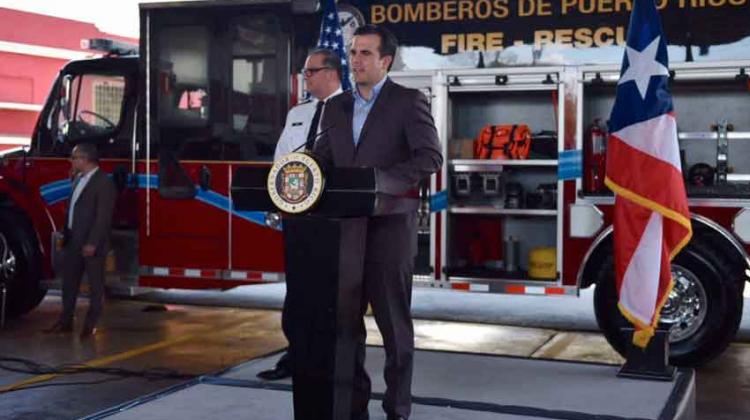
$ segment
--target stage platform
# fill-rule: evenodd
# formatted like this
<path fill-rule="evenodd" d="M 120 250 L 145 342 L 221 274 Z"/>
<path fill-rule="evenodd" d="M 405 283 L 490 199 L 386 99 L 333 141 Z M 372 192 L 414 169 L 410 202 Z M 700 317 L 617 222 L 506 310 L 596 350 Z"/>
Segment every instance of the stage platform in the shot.
<path fill-rule="evenodd" d="M 603 419 L 609 420 L 624 419 L 690 420 L 695 418 L 695 372 L 691 369 L 678 369 L 674 382 L 666 382 L 623 379 L 616 376 L 619 366 L 601 364 L 545 360 L 489 355 L 435 351 L 416 351 L 414 372 L 412 420 L 507 420 L 562 419 L 572 420 Z M 293 420 L 291 381 L 267 382 L 256 379 L 256 373 L 273 366 L 280 354 L 271 355 L 252 360 L 216 375 L 205 376 L 190 382 L 93 415 L 87 419 L 109 418 L 118 420 L 235 418 L 258 420 Z M 386 387 L 382 377 L 384 350 L 380 347 L 368 347 L 367 368 L 372 378 L 373 399 L 369 408 L 371 420 L 385 420 L 380 404 Z"/>

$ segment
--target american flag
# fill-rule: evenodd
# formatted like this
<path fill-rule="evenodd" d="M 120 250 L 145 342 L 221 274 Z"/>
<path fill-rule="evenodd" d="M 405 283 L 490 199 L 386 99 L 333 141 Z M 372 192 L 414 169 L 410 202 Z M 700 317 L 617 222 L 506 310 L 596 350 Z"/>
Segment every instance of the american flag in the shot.
<path fill-rule="evenodd" d="M 669 77 L 667 47 L 654 0 L 635 0 L 631 14 L 626 45 L 615 102 L 610 117 L 606 177 L 605 182 L 616 194 L 614 218 L 614 256 L 620 312 L 635 326 L 634 344 L 643 348 L 647 346 L 673 285 L 669 263 L 689 241 L 692 234 L 687 201 L 681 169 L 676 123 L 671 95 L 668 89 Z"/>
<path fill-rule="evenodd" d="M 343 90 L 349 90 L 351 87 L 349 76 L 349 69 L 342 29 L 339 20 L 335 0 L 324 0 L 323 3 L 322 17 L 318 47 L 330 49 L 334 51 L 341 57 L 342 69 L 342 79 L 341 81 Z"/>

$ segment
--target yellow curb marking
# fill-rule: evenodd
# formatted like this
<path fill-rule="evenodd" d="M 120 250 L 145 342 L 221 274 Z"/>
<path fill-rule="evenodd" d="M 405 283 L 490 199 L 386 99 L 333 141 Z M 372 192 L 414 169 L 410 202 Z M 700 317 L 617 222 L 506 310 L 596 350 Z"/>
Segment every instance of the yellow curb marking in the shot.
<path fill-rule="evenodd" d="M 106 365 L 131 358 L 189 340 L 196 337 L 197 333 L 190 333 L 144 346 L 120 353 L 97 359 L 78 365 L 82 367 L 98 367 Z M 16 390 L 32 384 L 48 381 L 62 375 L 60 374 L 46 374 L 37 376 L 18 382 L 0 387 L 0 394 L 10 391 Z M 216 328 L 212 328 L 208 335 L 220 334 L 226 332 L 226 330 L 237 327 L 248 321 L 244 321 L 239 323 L 234 323 Z M 206 334 L 200 334 L 201 338 L 205 338 Z"/>
<path fill-rule="evenodd" d="M 573 333 L 558 333 L 551 341 L 530 355 L 531 358 L 548 358 L 553 359 L 557 357 L 573 343 L 579 336 L 579 334 Z"/>

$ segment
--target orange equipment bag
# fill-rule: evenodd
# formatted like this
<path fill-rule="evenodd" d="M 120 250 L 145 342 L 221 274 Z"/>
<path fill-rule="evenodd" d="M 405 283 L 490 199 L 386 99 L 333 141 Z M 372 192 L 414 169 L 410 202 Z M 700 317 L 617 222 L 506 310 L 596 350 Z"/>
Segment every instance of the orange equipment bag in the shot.
<path fill-rule="evenodd" d="M 483 128 L 474 142 L 474 159 L 524 159 L 528 158 L 531 142 L 531 135 L 529 127 L 523 123 L 516 125 L 488 125 Z"/>

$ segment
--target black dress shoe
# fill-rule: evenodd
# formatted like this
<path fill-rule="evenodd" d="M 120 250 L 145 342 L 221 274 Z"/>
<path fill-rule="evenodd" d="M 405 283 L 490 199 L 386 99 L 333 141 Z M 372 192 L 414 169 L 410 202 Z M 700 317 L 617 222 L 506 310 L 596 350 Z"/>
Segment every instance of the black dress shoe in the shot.
<path fill-rule="evenodd" d="M 73 327 L 72 323 L 67 323 L 59 321 L 43 332 L 50 334 L 63 333 L 70 333 L 73 331 Z"/>
<path fill-rule="evenodd" d="M 389 415 L 391 414 L 387 415 L 387 420 L 407 420 L 405 417 L 396 415 Z"/>
<path fill-rule="evenodd" d="M 288 378 L 292 376 L 292 371 L 285 365 L 281 364 L 277 364 L 274 368 L 262 371 L 257 374 L 257 377 L 261 379 L 270 381 L 283 379 Z"/>
<path fill-rule="evenodd" d="M 97 330 L 95 327 L 92 327 L 84 326 L 80 334 L 80 339 L 87 339 L 91 337 L 96 334 Z"/>

